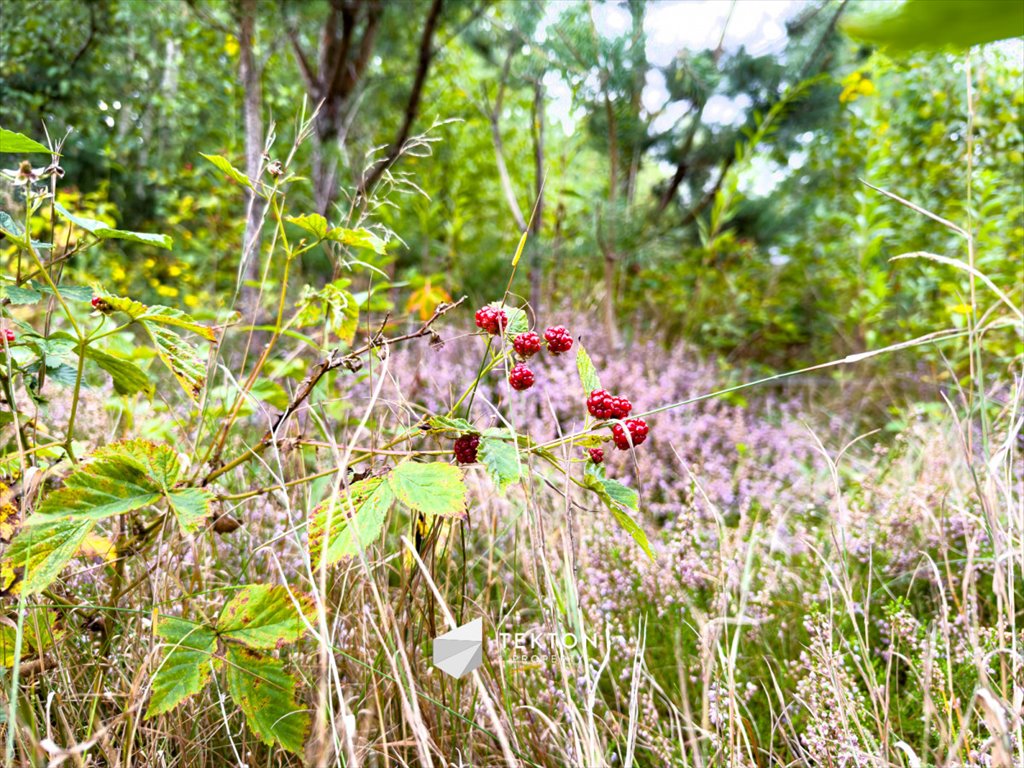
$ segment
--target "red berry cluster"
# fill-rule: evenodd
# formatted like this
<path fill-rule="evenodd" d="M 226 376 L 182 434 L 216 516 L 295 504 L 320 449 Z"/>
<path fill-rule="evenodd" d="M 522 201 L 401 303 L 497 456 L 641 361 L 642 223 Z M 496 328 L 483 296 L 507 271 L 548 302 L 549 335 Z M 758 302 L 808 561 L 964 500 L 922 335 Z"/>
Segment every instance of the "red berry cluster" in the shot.
<path fill-rule="evenodd" d="M 592 391 L 587 400 L 588 412 L 597 419 L 624 419 L 632 411 L 632 404 L 626 397 L 613 396 L 605 389 L 598 389 Z"/>
<path fill-rule="evenodd" d="M 615 396 L 603 389 L 592 390 L 586 402 L 589 415 L 601 420 L 616 419 L 616 423 L 611 426 L 614 444 L 619 450 L 628 450 L 641 444 L 646 440 L 649 433 L 649 425 L 641 418 L 627 418 L 632 409 L 632 403 L 625 397 Z M 591 449 L 590 455 L 595 464 L 603 461 L 603 451 L 600 459 L 595 457 L 594 450 L 600 449 Z"/>
<path fill-rule="evenodd" d="M 649 427 L 643 419 L 637 418 L 632 418 L 613 424 L 612 429 L 613 438 L 616 448 L 623 450 L 628 450 L 632 447 L 637 447 L 645 441 L 649 433 Z"/>
<path fill-rule="evenodd" d="M 541 351 L 541 340 L 537 333 L 531 331 L 518 334 L 513 341 L 513 347 L 515 352 L 523 358 L 528 358 Z"/>
<path fill-rule="evenodd" d="M 8 343 L 13 343 L 16 338 L 16 334 L 13 330 L 9 329 L 4 329 L 4 337 Z"/>
<path fill-rule="evenodd" d="M 477 453 L 480 440 L 480 436 L 475 434 L 469 434 L 461 436 L 455 440 L 454 447 L 454 453 L 456 460 L 459 464 L 471 464 L 477 462 Z"/>
<path fill-rule="evenodd" d="M 548 327 L 543 336 L 548 343 L 548 350 L 554 355 L 558 355 L 571 349 L 573 342 L 572 336 L 564 326 Z"/>
<path fill-rule="evenodd" d="M 514 390 L 521 391 L 531 388 L 536 380 L 535 374 L 526 364 L 527 360 L 541 351 L 542 347 L 541 337 L 535 332 L 527 331 L 516 335 L 512 341 L 512 346 L 518 360 L 508 375 L 509 384 Z M 503 332 L 509 323 L 506 312 L 500 308 L 492 305 L 479 308 L 475 314 L 475 324 L 490 335 L 497 335 Z M 564 326 L 554 326 L 546 329 L 544 336 L 549 353 L 558 355 L 567 351 L 573 346 L 572 336 Z"/>
<path fill-rule="evenodd" d="M 475 322 L 477 326 L 491 335 L 496 335 L 502 332 L 507 326 L 507 316 L 503 309 L 496 307 L 490 306 L 486 306 L 479 309 L 475 314 Z"/>
<path fill-rule="evenodd" d="M 592 448 L 588 451 L 591 461 L 595 464 L 601 464 L 604 459 L 604 451 L 600 448 Z"/>
<path fill-rule="evenodd" d="M 514 390 L 521 391 L 528 389 L 535 383 L 535 374 L 523 363 L 517 363 L 512 369 L 509 375 L 509 381 L 510 385 Z"/>

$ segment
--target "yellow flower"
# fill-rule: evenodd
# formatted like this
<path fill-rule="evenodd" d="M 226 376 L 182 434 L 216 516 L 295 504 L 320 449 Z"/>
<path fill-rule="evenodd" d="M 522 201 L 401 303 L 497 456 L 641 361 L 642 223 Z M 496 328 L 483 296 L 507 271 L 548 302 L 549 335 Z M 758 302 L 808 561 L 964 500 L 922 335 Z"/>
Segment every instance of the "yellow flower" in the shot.
<path fill-rule="evenodd" d="M 869 96 L 876 93 L 876 88 L 871 80 L 858 71 L 847 75 L 841 82 L 843 89 L 839 97 L 839 101 L 844 104 L 853 102 L 862 96 Z"/>
<path fill-rule="evenodd" d="M 178 289 L 172 286 L 162 284 L 156 287 L 156 291 L 159 295 L 167 297 L 176 297 L 179 293 Z"/>
<path fill-rule="evenodd" d="M 194 308 L 200 305 L 200 300 L 197 296 L 189 294 L 185 296 L 183 300 L 186 305 L 191 308 Z"/>
<path fill-rule="evenodd" d="M 168 275 L 172 277 L 176 277 L 181 275 L 183 271 L 181 267 L 177 265 L 171 265 L 168 269 Z"/>

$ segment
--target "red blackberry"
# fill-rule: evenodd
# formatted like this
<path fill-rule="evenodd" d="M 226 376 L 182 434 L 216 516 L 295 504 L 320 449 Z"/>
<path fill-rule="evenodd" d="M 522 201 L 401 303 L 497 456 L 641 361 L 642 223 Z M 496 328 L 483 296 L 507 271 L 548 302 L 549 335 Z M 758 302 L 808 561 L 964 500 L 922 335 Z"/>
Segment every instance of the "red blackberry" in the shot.
<path fill-rule="evenodd" d="M 557 355 L 567 351 L 573 346 L 573 340 L 567 329 L 563 326 L 555 326 L 545 329 L 544 337 L 548 344 L 548 349 L 552 354 Z"/>
<path fill-rule="evenodd" d="M 599 448 L 592 448 L 588 451 L 591 461 L 595 464 L 601 464 L 604 459 L 604 453 L 603 449 Z"/>
<path fill-rule="evenodd" d="M 632 404 L 626 397 L 612 397 L 612 418 L 623 419 L 628 416 L 632 409 Z"/>
<path fill-rule="evenodd" d="M 614 408 L 616 398 L 612 397 L 609 392 L 603 389 L 597 389 L 592 391 L 587 400 L 587 407 L 589 414 L 600 420 L 610 419 L 614 417 L 615 407 Z"/>
<path fill-rule="evenodd" d="M 507 326 L 507 316 L 503 309 L 491 306 L 486 306 L 479 309 L 475 314 L 475 322 L 477 326 L 493 336 L 499 333 Z"/>
<path fill-rule="evenodd" d="M 614 442 L 617 448 L 621 450 L 628 450 L 631 446 L 634 447 L 638 446 L 646 440 L 649 432 L 649 427 L 643 419 L 635 418 L 612 424 L 612 431 Z"/>
<path fill-rule="evenodd" d="M 4 329 L 4 335 L 8 343 L 13 343 L 16 338 L 16 334 L 13 330 L 9 329 Z"/>
<path fill-rule="evenodd" d="M 531 331 L 518 334 L 513 341 L 513 347 L 516 353 L 524 358 L 528 358 L 540 351 L 541 347 L 541 340 L 537 333 Z"/>
<path fill-rule="evenodd" d="M 591 392 L 587 402 L 588 412 L 597 419 L 621 419 L 626 417 L 632 409 L 632 403 L 625 397 L 612 396 L 607 390 L 599 389 Z"/>
<path fill-rule="evenodd" d="M 479 435 L 473 434 L 470 434 L 461 436 L 455 440 L 453 449 L 456 460 L 459 464 L 471 464 L 477 462 L 477 450 L 479 445 L 480 439 Z"/>
<path fill-rule="evenodd" d="M 94 309 L 98 309 L 103 300 L 98 296 L 94 296 L 91 300 L 91 304 Z"/>
<path fill-rule="evenodd" d="M 535 374 L 523 363 L 517 363 L 512 369 L 509 375 L 509 383 L 514 390 L 520 391 L 528 389 L 535 383 Z"/>

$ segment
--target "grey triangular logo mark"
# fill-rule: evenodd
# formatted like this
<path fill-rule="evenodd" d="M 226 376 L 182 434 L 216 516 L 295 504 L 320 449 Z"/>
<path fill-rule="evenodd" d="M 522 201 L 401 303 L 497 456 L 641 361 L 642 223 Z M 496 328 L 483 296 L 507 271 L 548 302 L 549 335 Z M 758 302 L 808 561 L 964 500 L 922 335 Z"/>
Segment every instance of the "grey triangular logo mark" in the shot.
<path fill-rule="evenodd" d="M 433 663 L 438 669 L 455 678 L 460 678 L 478 668 L 482 662 L 483 624 L 482 619 L 478 618 L 435 638 L 433 645 Z"/>

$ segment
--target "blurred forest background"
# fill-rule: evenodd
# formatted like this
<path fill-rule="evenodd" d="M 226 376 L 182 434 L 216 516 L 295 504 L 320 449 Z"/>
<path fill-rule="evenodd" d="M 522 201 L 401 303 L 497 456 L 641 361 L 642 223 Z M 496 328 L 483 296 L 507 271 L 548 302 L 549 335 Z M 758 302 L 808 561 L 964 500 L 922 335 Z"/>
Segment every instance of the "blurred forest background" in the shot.
<path fill-rule="evenodd" d="M 609 3 L 345 0 L 200 2 L 196 0 L 3 0 L 5 20 L 18 19 L 20 33 L 2 35 L 2 124 L 31 136 L 68 137 L 62 198 L 86 214 L 138 231 L 170 231 L 177 243 L 173 253 L 136 258 L 130 242 L 112 265 L 87 255 L 75 265 L 83 278 L 101 278 L 110 291 L 183 303 L 200 318 L 232 302 L 245 233 L 246 197 L 198 153 L 223 154 L 254 178 L 288 154 L 300 115 L 321 106 L 312 133 L 292 163 L 311 178 L 292 187 L 292 205 L 325 213 L 332 224 L 361 220 L 392 239 L 387 255 L 374 261 L 377 300 L 428 315 L 437 301 L 464 293 L 481 304 L 503 286 L 520 232 L 531 229 L 525 262 L 512 289 L 538 308 L 574 308 L 599 318 L 610 339 L 657 331 L 670 345 L 684 340 L 735 360 L 778 368 L 830 359 L 967 323 L 962 274 L 936 263 L 889 261 L 905 251 L 950 252 L 958 236 L 864 184 L 880 186 L 946 219 L 962 221 L 969 205 L 976 222 L 977 267 L 1002 286 L 1018 283 L 1022 240 L 1021 48 L 1012 42 L 975 49 L 974 198 L 967 200 L 965 138 L 969 116 L 964 55 L 933 52 L 888 57 L 841 34 L 845 2 Z M 319 249 L 302 260 L 305 281 L 322 285 L 347 268 Z M 269 131 L 277 138 L 267 157 L 262 153 Z"/>
<path fill-rule="evenodd" d="M 864 21 L 884 6 L 859 0 L 502 0 L 0 0 L 0 141 L 31 154 L 0 154 L 0 739 L 8 765 L 145 766 L 301 765 L 776 766 L 1019 767 L 1024 753 L 1024 435 L 1024 82 L 1024 5 L 1018 0 L 907 0 L 893 21 Z M 473 685 L 452 682 L 431 666 L 430 641 L 457 616 L 484 616 L 488 636 L 580 637 L 540 661 L 494 641 Z M 295 627 L 240 652 L 232 612 L 272 586 L 317 598 L 308 639 L 292 602 L 278 600 Z M 564 325 L 575 349 L 561 357 L 550 342 L 522 387 L 526 356 L 512 335 Z M 603 386 L 632 401 L 628 441 L 623 429 L 587 404 Z M 510 311 L 508 334 L 470 318 L 492 301 Z M 235 651 L 224 671 L 232 702 L 210 669 Z M 96 478 L 95 468 L 119 463 L 132 471 Z"/>

